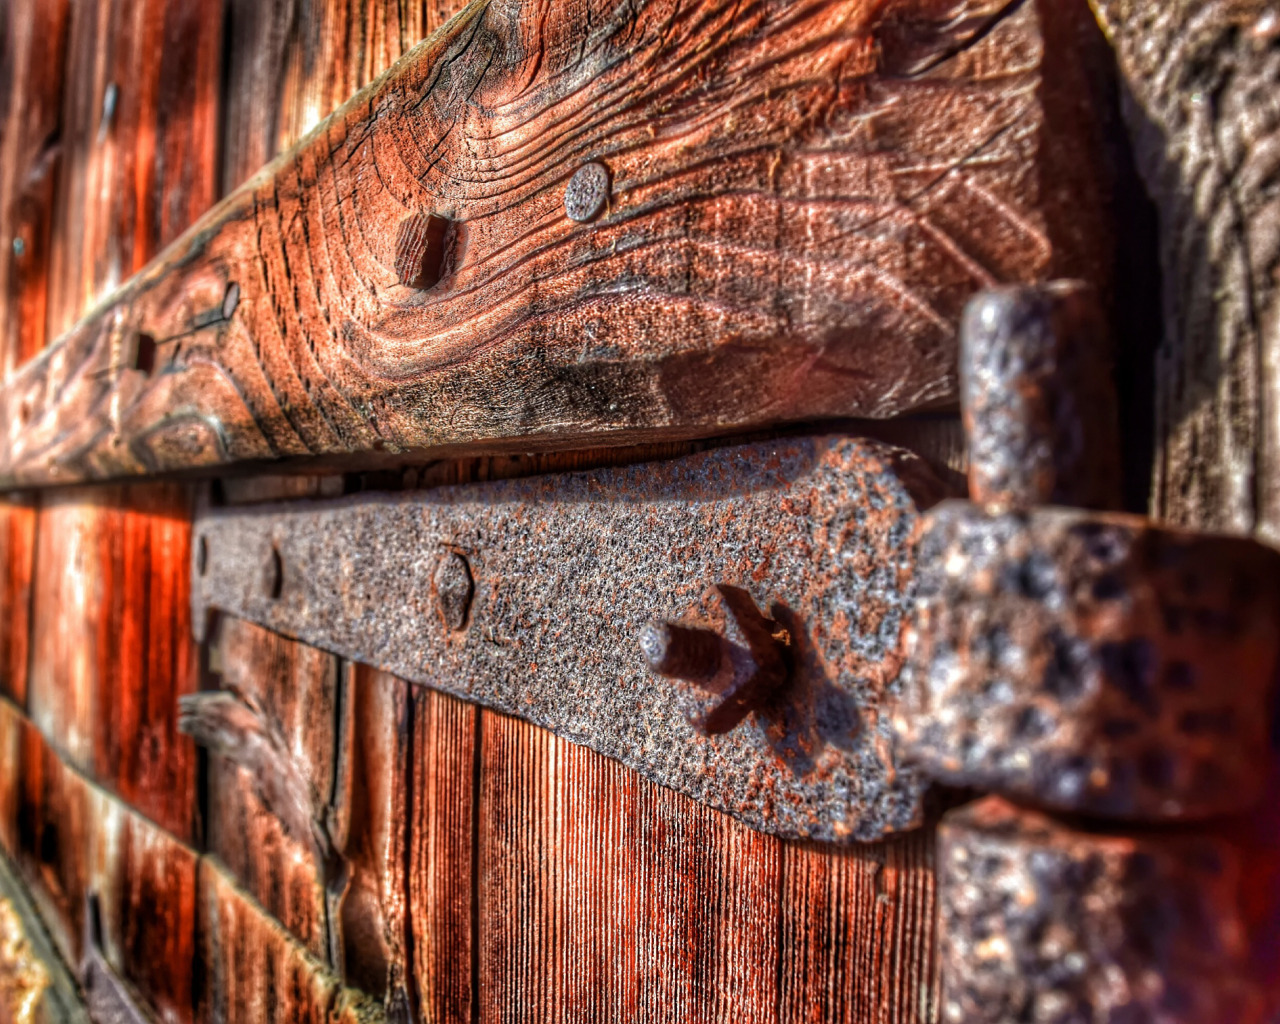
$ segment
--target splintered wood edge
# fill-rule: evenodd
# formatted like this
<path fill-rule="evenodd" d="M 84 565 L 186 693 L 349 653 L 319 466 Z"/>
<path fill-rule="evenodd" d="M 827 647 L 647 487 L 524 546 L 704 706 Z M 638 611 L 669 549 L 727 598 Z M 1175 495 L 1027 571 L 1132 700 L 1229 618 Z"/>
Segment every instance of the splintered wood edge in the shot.
<path fill-rule="evenodd" d="M 563 5 L 544 18 L 510 17 L 477 0 L 232 195 L 0 389 L 0 487 L 35 486 L 312 459 L 335 465 L 485 451 L 526 451 L 721 435 L 754 427 L 838 417 L 885 418 L 954 401 L 956 324 L 966 299 L 985 285 L 1097 270 L 1107 228 L 1093 186 L 1104 171 L 1099 148 L 1085 140 L 1073 83 L 1044 71 L 1076 37 L 1080 16 L 997 0 L 969 0 L 962 17 L 936 19 L 927 1 L 769 0 L 745 18 L 726 0 L 692 14 L 665 0 L 614 9 L 601 0 L 591 18 Z M 566 188 L 577 169 L 596 160 L 606 165 L 608 196 L 595 220 L 580 223 L 565 212 Z M 1070 168 L 1053 155 L 1075 144 Z"/>

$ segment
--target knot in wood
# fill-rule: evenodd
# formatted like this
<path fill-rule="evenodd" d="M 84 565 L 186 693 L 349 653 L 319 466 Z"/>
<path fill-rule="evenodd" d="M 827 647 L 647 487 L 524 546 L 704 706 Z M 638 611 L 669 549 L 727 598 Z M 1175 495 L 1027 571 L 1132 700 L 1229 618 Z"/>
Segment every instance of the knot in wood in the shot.
<path fill-rule="evenodd" d="M 425 290 L 435 285 L 443 276 L 449 220 L 435 214 L 419 212 L 404 219 L 399 226 L 396 243 L 395 272 L 400 283 L 408 287 Z"/>
<path fill-rule="evenodd" d="M 457 552 L 447 551 L 440 560 L 433 579 L 433 587 L 437 611 L 445 627 L 452 631 L 460 631 L 465 628 L 474 590 L 473 578 L 466 558 Z"/>
<path fill-rule="evenodd" d="M 586 222 L 597 216 L 604 207 L 608 198 L 610 184 L 608 171 L 603 164 L 594 161 L 584 165 L 576 171 L 567 185 L 564 197 L 565 212 L 570 219 L 579 222 Z"/>

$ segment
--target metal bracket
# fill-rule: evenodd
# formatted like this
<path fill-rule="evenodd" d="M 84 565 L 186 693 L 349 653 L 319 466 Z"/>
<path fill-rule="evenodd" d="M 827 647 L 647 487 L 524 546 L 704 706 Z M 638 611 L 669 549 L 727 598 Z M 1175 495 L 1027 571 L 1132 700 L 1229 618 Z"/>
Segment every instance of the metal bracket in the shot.
<path fill-rule="evenodd" d="M 339 501 L 211 510 L 197 515 L 193 601 L 196 624 L 214 607 L 406 678 L 521 717 L 623 762 L 643 774 L 774 834 L 837 841 L 872 839 L 919 823 L 922 786 L 895 762 L 881 704 L 897 685 L 922 506 L 939 498 L 941 488 L 920 459 L 880 443 L 837 437 L 735 447 L 662 463 L 399 495 L 365 496 Z M 712 662 L 680 682 L 661 677 L 663 653 L 655 648 L 654 624 L 676 624 L 678 637 L 711 636 Z"/>

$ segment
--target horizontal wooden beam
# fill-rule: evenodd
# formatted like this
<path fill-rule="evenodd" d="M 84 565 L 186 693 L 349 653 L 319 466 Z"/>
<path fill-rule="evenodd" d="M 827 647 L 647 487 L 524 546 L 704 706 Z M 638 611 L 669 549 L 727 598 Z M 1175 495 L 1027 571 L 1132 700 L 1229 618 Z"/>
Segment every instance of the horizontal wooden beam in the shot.
<path fill-rule="evenodd" d="M 931 0 L 580 1 L 535 8 L 530 4 L 478 0 L 195 225 L 42 355 L 16 372 L 0 393 L 0 486 L 22 486 L 219 467 L 246 461 L 582 446 L 728 433 L 739 428 L 826 417 L 885 417 L 954 400 L 955 326 L 966 298 L 980 286 L 1079 273 L 1106 287 L 1106 169 L 1079 50 L 1096 32 L 1083 1 Z"/>

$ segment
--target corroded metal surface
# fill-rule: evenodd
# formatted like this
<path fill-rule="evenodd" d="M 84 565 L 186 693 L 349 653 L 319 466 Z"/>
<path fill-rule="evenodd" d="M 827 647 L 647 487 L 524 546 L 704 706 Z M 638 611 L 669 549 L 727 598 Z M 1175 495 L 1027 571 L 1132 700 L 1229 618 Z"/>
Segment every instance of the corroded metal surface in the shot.
<path fill-rule="evenodd" d="M 938 879 L 944 1023 L 975 1024 L 1162 1021 L 1171 1024 L 1249 1024 L 1269 1019 L 1261 979 L 1252 977 L 1242 913 L 1242 867 L 1234 846 L 1220 839 L 1161 836 L 1116 836 L 1078 831 L 1033 812 L 1020 811 L 996 797 L 948 814 L 939 830 Z"/>
<path fill-rule="evenodd" d="M 921 546 L 917 604 L 910 631 L 902 703 L 893 718 L 907 758 L 945 782 L 990 789 L 1057 808 L 1145 819 L 1203 816 L 1245 809 L 1256 803 L 1265 781 L 1269 752 L 1270 712 L 1280 639 L 1280 555 L 1252 541 L 1159 528 L 1136 516 L 1054 509 L 995 514 L 963 502 L 947 502 L 930 511 Z"/>
<path fill-rule="evenodd" d="M 1107 355 L 1108 331 L 1092 289 L 1080 282 L 1060 281 L 1045 285 L 1008 287 L 984 291 L 971 300 L 962 319 L 960 353 L 961 399 L 970 452 L 969 471 L 970 495 L 977 502 L 1013 507 L 1040 504 L 1062 504 L 1094 508 L 1115 508 L 1119 497 L 1119 445 L 1115 397 Z"/>
<path fill-rule="evenodd" d="M 841 841 L 873 838 L 917 823 L 922 789 L 915 775 L 894 765 L 881 700 L 896 689 L 922 503 L 937 500 L 938 484 L 917 458 L 878 443 L 836 438 L 756 444 L 645 466 L 389 496 L 206 512 L 198 517 L 193 599 L 197 623 L 212 606 L 352 658 L 521 717 L 618 759 L 652 778 L 776 834 Z M 704 736 L 696 726 L 722 698 L 709 684 L 669 680 L 652 673 L 640 644 L 645 625 L 656 620 L 711 629 L 725 637 L 736 657 L 751 659 L 750 643 L 717 585 L 741 588 L 789 636 L 790 670 L 784 685 L 741 726 L 722 735 Z M 262 567 L 279 561 L 280 585 L 264 585 Z"/>

